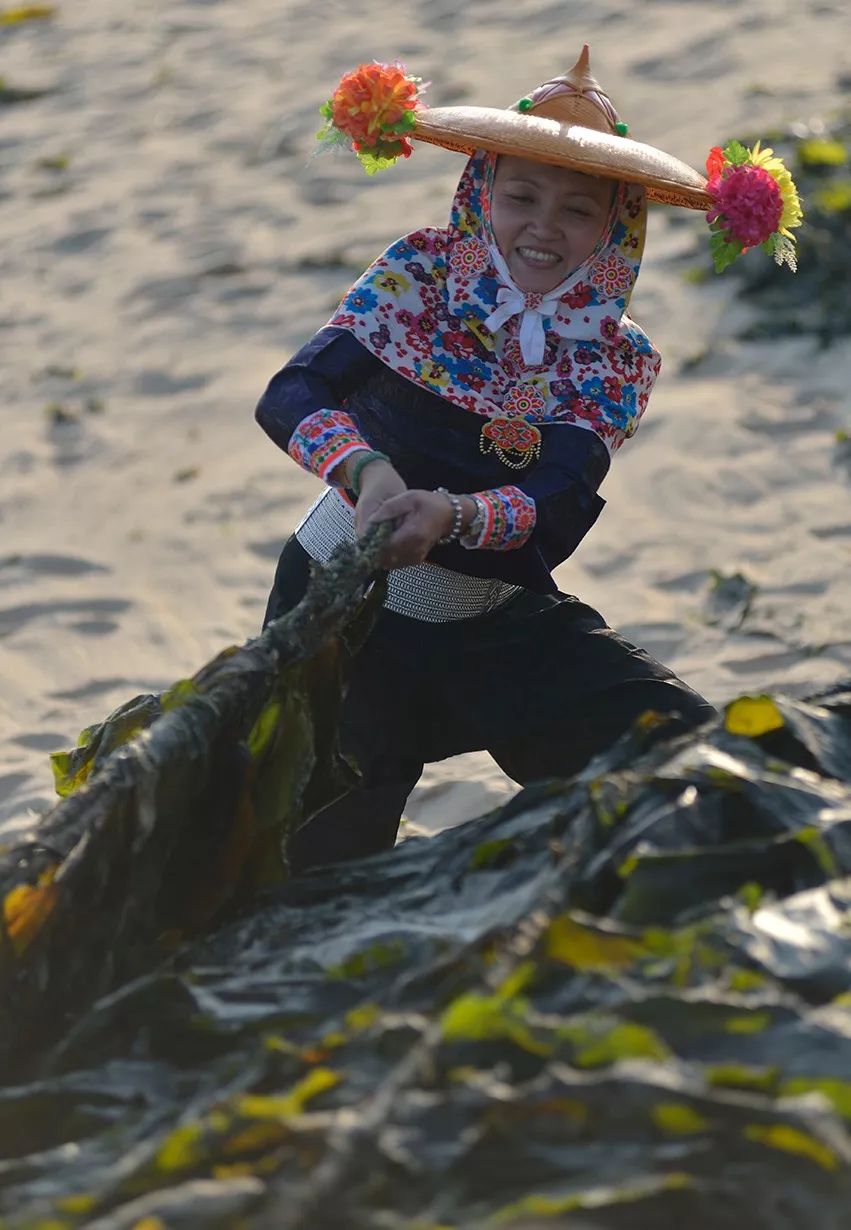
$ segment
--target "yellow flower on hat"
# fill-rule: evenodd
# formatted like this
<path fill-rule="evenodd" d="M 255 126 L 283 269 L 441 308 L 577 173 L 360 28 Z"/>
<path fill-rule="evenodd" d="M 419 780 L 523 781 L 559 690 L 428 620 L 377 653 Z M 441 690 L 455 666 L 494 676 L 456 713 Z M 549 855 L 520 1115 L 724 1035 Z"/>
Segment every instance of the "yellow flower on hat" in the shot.
<path fill-rule="evenodd" d="M 771 175 L 780 189 L 783 205 L 779 226 L 779 232 L 792 240 L 790 228 L 800 226 L 803 219 L 803 215 L 800 198 L 790 172 L 781 159 L 775 155 L 771 148 L 761 149 L 758 140 L 751 150 L 751 160 L 754 165 L 761 167 Z"/>

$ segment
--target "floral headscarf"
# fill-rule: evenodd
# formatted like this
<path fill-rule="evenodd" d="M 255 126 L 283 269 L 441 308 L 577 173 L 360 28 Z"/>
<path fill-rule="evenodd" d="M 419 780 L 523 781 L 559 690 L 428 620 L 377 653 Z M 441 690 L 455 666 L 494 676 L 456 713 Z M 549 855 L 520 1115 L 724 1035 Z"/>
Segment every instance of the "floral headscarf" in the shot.
<path fill-rule="evenodd" d="M 561 285 L 547 295 L 521 292 L 513 283 L 491 228 L 489 211 L 497 156 L 479 151 L 470 158 L 456 192 L 448 228 L 425 228 L 398 239 L 367 269 L 350 290 L 328 324 L 348 329 L 362 345 L 397 373 L 462 408 L 489 418 L 519 417 L 529 422 L 562 421 L 593 430 L 613 452 L 636 430 L 659 369 L 660 357 L 647 336 L 625 313 L 640 266 L 646 227 L 646 197 L 641 185 L 618 183 L 608 221 L 594 252 Z"/>

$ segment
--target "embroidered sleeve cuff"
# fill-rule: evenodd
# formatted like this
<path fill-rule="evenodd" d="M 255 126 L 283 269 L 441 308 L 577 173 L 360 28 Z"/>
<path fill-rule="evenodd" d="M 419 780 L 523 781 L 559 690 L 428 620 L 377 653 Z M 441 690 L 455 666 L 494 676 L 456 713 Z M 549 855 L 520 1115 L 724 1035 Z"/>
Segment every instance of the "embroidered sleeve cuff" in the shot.
<path fill-rule="evenodd" d="M 359 433 L 356 425 L 349 415 L 339 410 L 319 410 L 307 416 L 297 425 L 290 438 L 286 451 L 299 465 L 315 474 L 324 481 L 330 483 L 329 474 L 353 452 L 371 448 Z"/>
<path fill-rule="evenodd" d="M 522 547 L 531 535 L 536 523 L 536 506 L 534 500 L 517 487 L 511 485 L 475 493 L 484 508 L 484 525 L 474 540 L 468 536 L 461 539 L 461 545 L 469 549 L 511 550 Z"/>

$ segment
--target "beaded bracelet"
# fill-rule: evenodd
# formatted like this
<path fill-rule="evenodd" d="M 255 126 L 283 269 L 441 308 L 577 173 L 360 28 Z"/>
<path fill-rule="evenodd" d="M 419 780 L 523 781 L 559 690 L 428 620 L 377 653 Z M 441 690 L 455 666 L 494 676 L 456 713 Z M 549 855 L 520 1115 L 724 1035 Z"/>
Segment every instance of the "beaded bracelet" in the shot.
<path fill-rule="evenodd" d="M 485 525 L 486 515 L 486 506 L 484 501 L 477 495 L 471 494 L 469 498 L 473 499 L 476 509 L 475 514 L 468 526 L 461 544 L 468 547 L 473 546 L 480 535 Z"/>
<path fill-rule="evenodd" d="M 437 540 L 437 545 L 447 545 L 457 541 L 460 536 L 463 516 L 463 509 L 460 501 L 457 496 L 452 494 L 444 487 L 438 487 L 436 491 L 446 496 L 451 503 L 454 515 L 452 527 L 448 535 L 442 537 Z"/>
<path fill-rule="evenodd" d="M 355 454 L 357 458 L 354 463 L 349 483 L 349 487 L 354 493 L 356 497 L 360 497 L 360 477 L 363 470 L 373 461 L 380 460 L 390 462 L 391 459 L 385 454 L 378 451 L 371 450 L 362 452 L 360 455 Z"/>

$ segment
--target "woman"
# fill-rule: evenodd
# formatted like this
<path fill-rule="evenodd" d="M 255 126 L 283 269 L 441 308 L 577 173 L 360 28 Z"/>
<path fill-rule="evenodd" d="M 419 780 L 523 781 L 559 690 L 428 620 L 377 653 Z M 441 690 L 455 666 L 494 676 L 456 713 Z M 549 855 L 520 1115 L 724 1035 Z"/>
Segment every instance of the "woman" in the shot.
<path fill-rule="evenodd" d="M 613 631 L 597 611 L 557 589 L 550 572 L 573 552 L 604 506 L 597 492 L 615 452 L 636 430 L 659 368 L 659 354 L 626 312 L 644 246 L 647 195 L 694 207 L 711 203 L 703 177 L 657 151 L 622 140 L 626 128 L 589 72 L 586 47 L 573 70 L 539 88 L 509 113 L 452 108 L 410 114 L 397 105 L 412 81 L 396 66 L 364 66 L 343 80 L 326 112 L 334 120 L 352 115 L 360 158 L 407 152 L 404 133 L 472 151 L 455 196 L 448 227 L 419 230 L 397 241 L 359 277 L 328 324 L 272 379 L 257 409 L 258 421 L 277 444 L 329 485 L 282 550 L 265 622 L 294 606 L 306 587 L 311 560 L 326 561 L 340 540 L 353 540 L 378 521 L 396 522 L 385 552 L 389 592 L 375 628 L 355 660 L 343 712 L 340 745 L 358 762 L 360 786 L 318 814 L 290 842 L 289 857 L 295 871 L 391 847 L 407 797 L 426 762 L 485 748 L 517 783 L 574 774 L 648 709 L 672 716 L 683 730 L 713 717 L 714 708 L 660 663 Z M 371 96 L 386 135 L 364 152 Z"/>

